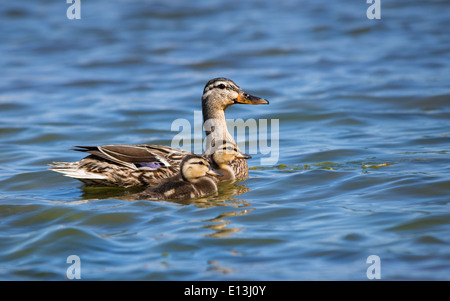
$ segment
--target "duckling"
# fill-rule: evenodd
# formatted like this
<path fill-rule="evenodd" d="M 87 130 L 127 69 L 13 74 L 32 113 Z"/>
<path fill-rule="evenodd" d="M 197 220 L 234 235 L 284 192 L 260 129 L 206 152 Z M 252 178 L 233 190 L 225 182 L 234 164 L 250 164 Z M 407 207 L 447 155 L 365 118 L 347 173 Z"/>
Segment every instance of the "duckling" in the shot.
<path fill-rule="evenodd" d="M 248 159 L 252 158 L 251 156 L 246 154 L 239 151 L 234 143 L 224 140 L 218 145 L 214 147 L 214 151 L 212 155 L 209 155 L 209 160 L 213 169 L 219 172 L 224 175 L 218 178 L 214 177 L 213 179 L 217 182 L 226 181 L 231 181 L 236 179 L 235 172 L 229 164 L 236 159 Z"/>
<path fill-rule="evenodd" d="M 156 187 L 151 187 L 138 194 L 137 199 L 190 199 L 197 198 L 217 193 L 217 183 L 206 175 L 218 176 L 222 176 L 221 173 L 211 168 L 209 162 L 201 156 L 193 154 L 185 157 L 180 164 L 180 170 L 179 174 L 166 179 Z"/>
<path fill-rule="evenodd" d="M 185 156 L 193 153 L 183 150 L 161 145 L 143 145 L 115 145 L 93 146 L 78 146 L 73 150 L 91 154 L 81 160 L 74 162 L 55 162 L 50 165 L 50 169 L 81 181 L 88 186 L 117 186 L 122 187 L 145 186 L 156 186 L 163 180 L 177 174 L 180 168 L 180 163 Z M 234 104 L 270 104 L 266 99 L 249 95 L 231 80 L 226 78 L 214 78 L 205 85 L 202 97 L 202 108 L 204 123 L 204 127 L 207 137 L 206 152 L 212 153 L 211 148 L 215 146 L 215 141 L 225 140 L 237 145 L 228 131 L 225 116 L 225 109 Z M 230 164 L 236 178 L 244 178 L 248 176 L 248 166 L 246 161 L 236 157 Z"/>

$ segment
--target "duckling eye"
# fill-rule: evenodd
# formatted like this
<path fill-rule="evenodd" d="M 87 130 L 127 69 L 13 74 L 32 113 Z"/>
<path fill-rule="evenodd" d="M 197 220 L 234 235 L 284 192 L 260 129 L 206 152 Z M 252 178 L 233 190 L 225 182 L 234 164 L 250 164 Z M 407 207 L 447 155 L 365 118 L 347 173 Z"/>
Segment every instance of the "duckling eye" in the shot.
<path fill-rule="evenodd" d="M 223 89 L 225 89 L 226 85 L 225 87 L 225 84 L 220 84 L 219 83 L 218 88 Z"/>
<path fill-rule="evenodd" d="M 230 147 L 223 147 L 223 149 L 221 150 L 228 151 L 226 150 L 230 151 L 234 151 L 237 152 L 236 148 Z"/>

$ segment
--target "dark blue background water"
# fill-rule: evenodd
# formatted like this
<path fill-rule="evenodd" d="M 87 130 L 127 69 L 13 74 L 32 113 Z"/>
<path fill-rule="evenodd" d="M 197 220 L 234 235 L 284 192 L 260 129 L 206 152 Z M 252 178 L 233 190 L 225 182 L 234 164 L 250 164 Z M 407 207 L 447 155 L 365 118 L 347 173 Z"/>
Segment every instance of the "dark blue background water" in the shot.
<path fill-rule="evenodd" d="M 68 255 L 80 256 L 84 280 L 366 280 L 367 256 L 378 255 L 381 261 L 381 280 L 450 280 L 450 155 L 450 44 L 449 1 L 381 1 L 381 20 L 370 20 L 366 17 L 367 1 L 209 1 L 192 3 L 184 1 L 81 1 L 81 20 L 67 20 L 65 0 L 4 2 L 0 11 L 0 279 L 25 280 L 65 280 Z M 222 186 L 218 197 L 180 203 L 129 201 L 132 191 L 117 189 L 84 189 L 79 182 L 48 170 L 46 165 L 54 161 L 77 161 L 83 154 L 67 151 L 75 145 L 134 144 L 145 143 L 170 145 L 175 133 L 170 126 L 177 117 L 194 122 L 194 110 L 200 110 L 200 97 L 206 81 L 217 76 L 229 77 L 250 93 L 270 99 L 270 106 L 235 106 L 227 110 L 227 118 L 279 119 L 279 160 L 273 165 L 261 165 L 261 153 L 249 161 L 251 175 L 244 182 Z"/>

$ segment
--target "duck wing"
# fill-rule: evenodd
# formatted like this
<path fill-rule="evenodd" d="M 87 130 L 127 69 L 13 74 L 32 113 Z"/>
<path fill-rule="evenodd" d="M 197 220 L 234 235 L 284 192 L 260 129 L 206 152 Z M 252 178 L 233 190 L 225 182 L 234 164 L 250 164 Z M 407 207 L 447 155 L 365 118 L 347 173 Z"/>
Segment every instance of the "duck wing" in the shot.
<path fill-rule="evenodd" d="M 155 145 L 107 145 L 103 146 L 75 146 L 76 148 L 71 150 L 89 153 L 94 156 L 135 170 L 141 167 L 147 167 L 153 169 L 157 169 L 161 167 L 169 167 L 173 164 L 177 165 L 188 152 L 181 149 L 177 149 L 165 146 Z"/>

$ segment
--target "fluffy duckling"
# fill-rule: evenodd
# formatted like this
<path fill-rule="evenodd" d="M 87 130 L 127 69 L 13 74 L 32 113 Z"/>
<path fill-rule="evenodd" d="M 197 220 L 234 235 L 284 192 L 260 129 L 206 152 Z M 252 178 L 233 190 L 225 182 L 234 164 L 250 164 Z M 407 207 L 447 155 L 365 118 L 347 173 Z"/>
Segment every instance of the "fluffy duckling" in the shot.
<path fill-rule="evenodd" d="M 149 188 L 138 194 L 138 199 L 190 199 L 197 198 L 212 194 L 217 193 L 217 183 L 206 175 L 221 176 L 222 174 L 212 169 L 208 161 L 204 158 L 198 155 L 193 154 L 185 157 L 180 164 L 180 171 L 178 175 L 168 178 L 160 184 L 158 186 Z"/>
<path fill-rule="evenodd" d="M 234 143 L 224 140 L 218 146 L 214 147 L 214 152 L 209 158 L 211 165 L 214 170 L 218 171 L 224 175 L 219 178 L 213 178 L 216 182 L 223 181 L 231 181 L 236 179 L 235 172 L 230 164 L 232 162 L 236 159 L 248 159 L 252 158 L 251 156 L 246 154 L 239 151 Z"/>

